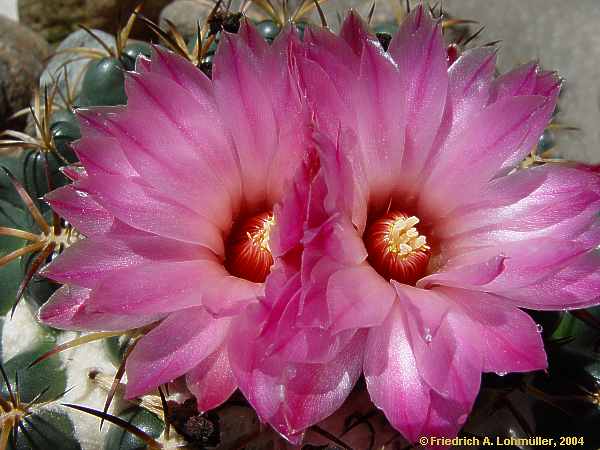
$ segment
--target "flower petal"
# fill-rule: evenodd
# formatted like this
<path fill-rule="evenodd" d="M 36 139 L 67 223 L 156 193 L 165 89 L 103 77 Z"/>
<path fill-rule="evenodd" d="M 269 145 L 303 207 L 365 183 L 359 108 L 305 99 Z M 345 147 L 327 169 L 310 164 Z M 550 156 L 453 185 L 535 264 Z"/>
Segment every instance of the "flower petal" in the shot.
<path fill-rule="evenodd" d="M 369 393 L 374 404 L 383 410 L 391 424 L 409 440 L 414 443 L 419 436 L 428 414 L 430 401 L 429 387 L 422 380 L 418 370 L 407 330 L 407 318 L 400 305 L 396 303 L 383 324 L 379 327 L 370 330 L 365 351 L 364 373 Z"/>
<path fill-rule="evenodd" d="M 205 412 L 217 407 L 226 401 L 233 393 L 236 389 L 237 385 L 230 367 L 226 344 L 224 344 L 204 359 L 196 366 L 186 373 L 186 384 L 191 393 L 196 397 L 199 412 Z"/>
<path fill-rule="evenodd" d="M 533 131 L 539 136 L 546 125 L 550 116 L 546 114 L 549 102 L 547 98 L 540 96 L 522 96 L 505 98 L 487 107 L 470 125 L 465 132 L 446 142 L 423 188 L 425 192 L 432 193 L 422 200 L 428 203 L 424 205 L 429 214 L 444 214 L 468 200 L 486 183 L 499 173 L 505 162 L 519 154 L 522 159 L 524 155 L 523 143 Z M 544 116 L 544 120 L 540 120 L 540 114 Z"/>
<path fill-rule="evenodd" d="M 126 370 L 128 381 L 125 394 L 128 399 L 138 397 L 165 383 L 169 382 L 191 370 L 221 346 L 229 331 L 230 319 L 215 319 L 202 308 L 194 308 L 171 314 L 159 325 L 142 338 L 137 344 L 127 359 Z"/>
<path fill-rule="evenodd" d="M 483 358 L 483 371 L 499 373 L 534 371 L 547 368 L 547 362 L 541 333 L 530 316 L 507 302 L 488 294 L 458 289 L 445 289 L 439 289 L 447 296 L 463 306 L 470 317 L 479 327 Z"/>
<path fill-rule="evenodd" d="M 146 316 L 126 316 L 118 314 L 93 312 L 85 308 L 92 290 L 82 287 L 66 285 L 58 289 L 40 309 L 38 315 L 41 322 L 58 329 L 79 331 L 83 330 L 92 331 L 125 331 L 148 324 L 160 319 L 162 315 Z"/>
<path fill-rule="evenodd" d="M 396 63 L 402 80 L 399 86 L 404 87 L 407 97 L 407 118 L 403 168 L 407 186 L 420 185 L 420 176 L 441 123 L 446 103 L 448 87 L 448 79 L 446 53 L 440 25 L 434 22 L 423 4 L 419 4 L 404 21 L 399 30 L 390 43 L 388 51 Z"/>
<path fill-rule="evenodd" d="M 343 330 L 372 327 L 380 324 L 384 321 L 396 298 L 396 294 L 390 284 L 385 280 L 371 267 L 366 265 L 341 270 L 332 275 L 328 280 L 327 293 L 327 301 L 329 305 L 331 325 L 331 332 L 336 333 Z"/>
<path fill-rule="evenodd" d="M 79 182 L 78 189 L 94 196 L 95 200 L 119 219 L 134 228 L 185 242 L 194 243 L 206 246 L 218 254 L 222 254 L 224 250 L 222 237 L 217 227 L 190 209 L 174 202 L 157 189 L 144 185 L 140 180 L 113 175 L 91 177 Z"/>
<path fill-rule="evenodd" d="M 336 358 L 325 364 L 317 364 L 287 363 L 276 357 L 265 358 L 260 356 L 265 353 L 257 346 L 256 338 L 260 323 L 264 320 L 266 311 L 261 307 L 257 306 L 248 310 L 248 314 L 233 325 L 233 335 L 230 341 L 229 353 L 234 374 L 242 391 L 261 419 L 268 422 L 279 432 L 292 442 L 299 443 L 305 429 L 333 413 L 344 401 L 360 375 L 365 337 L 365 333 L 358 333 L 347 346 Z"/>
<path fill-rule="evenodd" d="M 154 262 L 122 269 L 102 279 L 100 283 L 95 286 L 88 305 L 91 310 L 124 314 L 129 315 L 144 315 L 170 312 L 202 305 L 202 289 L 204 285 L 209 285 L 227 274 L 219 263 L 213 260 L 197 260 L 179 262 Z"/>
<path fill-rule="evenodd" d="M 82 191 L 78 191 L 74 185 L 67 185 L 52 191 L 44 196 L 44 200 L 61 216 L 65 218 L 81 233 L 87 236 L 97 235 L 109 231 L 115 220 L 114 216 L 99 204 L 89 195 Z"/>
<path fill-rule="evenodd" d="M 153 263 L 173 261 L 186 261 L 211 258 L 210 252 L 202 247 L 187 244 L 140 232 L 137 236 L 124 236 L 114 233 L 110 233 L 81 240 L 65 250 L 59 257 L 41 271 L 41 275 L 61 283 L 70 283 L 85 287 L 93 288 L 99 281 L 126 268 Z"/>

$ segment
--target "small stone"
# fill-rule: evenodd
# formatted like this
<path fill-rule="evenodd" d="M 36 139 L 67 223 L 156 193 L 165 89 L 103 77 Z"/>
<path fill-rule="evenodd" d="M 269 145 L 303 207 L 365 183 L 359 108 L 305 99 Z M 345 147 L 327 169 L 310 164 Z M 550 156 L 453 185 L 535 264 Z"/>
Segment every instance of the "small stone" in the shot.
<path fill-rule="evenodd" d="M 116 31 L 116 25 L 120 20 L 124 23 L 139 1 L 134 0 L 18 0 L 18 11 L 21 22 L 28 25 L 33 29 L 40 32 L 50 43 L 58 42 L 77 29 L 79 24 L 112 32 Z M 143 5 L 142 14 L 151 20 L 156 21 L 160 11 L 170 0 L 146 0 Z M 147 28 L 139 24 L 134 31 L 134 36 L 136 30 L 147 36 L 149 35 Z"/>
<path fill-rule="evenodd" d="M 6 128 L 8 118 L 20 109 L 27 107 L 31 98 L 33 88 L 44 66 L 44 60 L 49 52 L 48 45 L 41 36 L 28 28 L 14 21 L 0 15 L 0 128 Z"/>
<path fill-rule="evenodd" d="M 197 0 L 175 0 L 165 7 L 160 14 L 159 24 L 162 29 L 168 30 L 167 20 L 173 23 L 186 41 L 190 39 L 196 35 L 198 28 L 198 23 L 202 26 L 208 17 L 214 6 L 209 2 L 205 2 Z"/>

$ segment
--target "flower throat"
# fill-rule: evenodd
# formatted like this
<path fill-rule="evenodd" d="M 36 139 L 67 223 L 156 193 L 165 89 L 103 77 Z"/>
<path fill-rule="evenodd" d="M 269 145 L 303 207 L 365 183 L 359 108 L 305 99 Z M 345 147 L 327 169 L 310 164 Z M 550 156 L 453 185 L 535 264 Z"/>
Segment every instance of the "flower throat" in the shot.
<path fill-rule="evenodd" d="M 254 282 L 261 283 L 265 281 L 273 262 L 270 245 L 270 232 L 275 222 L 272 212 L 263 212 L 240 221 L 235 224 L 226 242 L 225 265 L 230 274 Z"/>
<path fill-rule="evenodd" d="M 364 235 L 364 240 L 368 253 L 368 258 L 373 268 L 385 278 L 389 280 L 393 279 L 401 283 L 414 285 L 425 273 L 429 262 L 431 249 L 427 242 L 426 236 L 420 234 L 416 226 L 421 221 L 417 217 L 398 211 L 390 211 L 370 224 Z"/>

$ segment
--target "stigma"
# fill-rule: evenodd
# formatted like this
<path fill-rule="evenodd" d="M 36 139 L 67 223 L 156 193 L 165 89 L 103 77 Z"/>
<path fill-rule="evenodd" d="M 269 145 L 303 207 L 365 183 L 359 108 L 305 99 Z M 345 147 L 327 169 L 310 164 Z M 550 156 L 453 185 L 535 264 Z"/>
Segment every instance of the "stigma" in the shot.
<path fill-rule="evenodd" d="M 230 274 L 253 282 L 260 283 L 264 282 L 270 271 L 273 261 L 270 244 L 270 234 L 275 222 L 273 214 L 269 212 L 264 212 L 245 219 L 234 225 L 226 243 L 225 266 Z"/>
<path fill-rule="evenodd" d="M 401 283 L 414 285 L 425 274 L 430 257 L 430 248 L 425 235 L 421 235 L 416 227 L 420 221 L 418 217 L 408 215 L 399 211 L 392 211 L 371 223 L 364 235 L 364 240 L 368 253 L 368 258 L 373 268 L 385 278 L 389 280 L 393 279 Z"/>

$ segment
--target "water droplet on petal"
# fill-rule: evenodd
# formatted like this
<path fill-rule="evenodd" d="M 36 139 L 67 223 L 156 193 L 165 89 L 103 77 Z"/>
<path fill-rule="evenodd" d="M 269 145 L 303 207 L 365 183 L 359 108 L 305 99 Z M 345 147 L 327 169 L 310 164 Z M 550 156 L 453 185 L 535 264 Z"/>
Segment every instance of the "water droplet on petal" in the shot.
<path fill-rule="evenodd" d="M 540 324 L 536 324 L 536 328 L 538 333 L 542 333 L 543 331 L 543 326 Z"/>
<path fill-rule="evenodd" d="M 433 339 L 433 336 L 431 335 L 431 331 L 429 328 L 425 328 L 425 332 L 424 339 L 427 343 L 431 343 Z"/>
<path fill-rule="evenodd" d="M 295 377 L 297 372 L 295 367 L 288 367 L 287 370 L 287 377 L 288 379 L 292 379 Z"/>
<path fill-rule="evenodd" d="M 88 197 L 89 195 L 88 193 L 83 191 L 77 190 L 75 191 L 78 196 L 83 197 Z"/>
<path fill-rule="evenodd" d="M 502 377 L 508 374 L 507 373 L 507 372 L 502 371 L 500 372 L 496 372 L 497 375 Z"/>
<path fill-rule="evenodd" d="M 286 395 L 285 394 L 285 386 L 282 384 L 280 384 L 276 386 L 277 393 L 280 400 L 280 401 L 284 402 L 285 400 Z"/>

